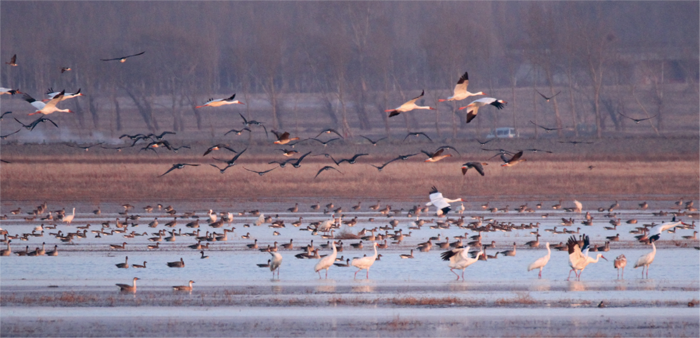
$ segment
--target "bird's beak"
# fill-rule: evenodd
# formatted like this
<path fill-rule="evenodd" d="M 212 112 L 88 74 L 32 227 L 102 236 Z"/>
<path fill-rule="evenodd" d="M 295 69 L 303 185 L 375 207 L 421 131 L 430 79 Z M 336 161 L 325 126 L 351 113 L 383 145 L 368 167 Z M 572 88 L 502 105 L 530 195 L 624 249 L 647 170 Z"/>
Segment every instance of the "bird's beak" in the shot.
<path fill-rule="evenodd" d="M 431 110 L 438 110 L 436 108 L 430 107 L 428 108 Z"/>
<path fill-rule="evenodd" d="M 601 255 L 601 258 L 606 259 L 604 260 L 608 261 L 608 259 Z"/>
<path fill-rule="evenodd" d="M 242 102 L 238 102 L 238 104 L 240 104 L 244 105 L 246 104 Z"/>

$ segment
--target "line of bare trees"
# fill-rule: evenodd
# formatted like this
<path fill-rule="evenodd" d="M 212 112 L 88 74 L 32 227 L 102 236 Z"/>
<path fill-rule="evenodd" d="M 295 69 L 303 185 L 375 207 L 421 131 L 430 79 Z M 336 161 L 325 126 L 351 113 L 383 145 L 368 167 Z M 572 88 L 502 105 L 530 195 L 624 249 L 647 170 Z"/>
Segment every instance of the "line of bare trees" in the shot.
<path fill-rule="evenodd" d="M 102 128 L 106 118 L 119 131 L 124 120 L 120 99 L 127 97 L 149 130 L 167 129 L 185 130 L 185 114 L 194 114 L 198 130 L 204 128 L 201 113 L 193 107 L 216 94 L 238 93 L 244 102 L 261 93 L 269 105 L 269 121 L 274 129 L 294 128 L 307 101 L 283 102 L 282 95 L 289 93 L 315 94 L 320 99 L 322 111 L 343 134 L 353 136 L 353 125 L 363 132 L 378 127 L 371 122 L 379 116 L 387 133 L 391 127 L 384 111 L 406 100 L 422 89 L 428 89 L 425 101 L 435 106 L 439 97 L 447 97 L 462 72 L 470 71 L 470 89 L 514 97 L 516 88 L 529 87 L 549 95 L 562 91 L 548 107 L 524 107 L 511 99 L 511 109 L 533 109 L 536 122 L 563 128 L 565 119 L 572 121 L 576 134 L 581 120 L 593 121 L 598 138 L 609 120 L 616 129 L 624 127 L 618 113 L 626 108 L 619 101 L 640 94 L 639 64 L 645 65 L 642 77 L 652 86 L 654 107 L 640 102 L 649 115 L 657 114 L 656 128 L 664 127 L 664 84 L 672 78 L 693 84 L 697 93 L 698 3 L 604 2 L 310 2 L 7 2 L 0 6 L 2 59 L 17 53 L 20 67 L 3 67 L 0 76 L 1 84 L 41 93 L 50 87 L 72 90 L 81 87 L 87 100 L 74 100 L 81 127 Z M 441 113 L 435 115 L 436 132 L 454 135 L 464 126 L 456 112 L 457 106 L 441 103 Z M 98 60 L 143 51 L 147 54 L 123 63 Z M 171 113 L 173 126 L 160 126 L 153 112 L 157 110 Z M 406 129 L 418 127 L 413 114 L 402 114 Z M 475 121 L 479 130 L 483 123 L 495 124 L 499 116 Z M 440 130 L 440 120 L 451 120 L 452 131 Z M 60 74 L 60 67 L 71 66 L 73 71 Z M 675 60 L 675 69 L 663 60 Z"/>

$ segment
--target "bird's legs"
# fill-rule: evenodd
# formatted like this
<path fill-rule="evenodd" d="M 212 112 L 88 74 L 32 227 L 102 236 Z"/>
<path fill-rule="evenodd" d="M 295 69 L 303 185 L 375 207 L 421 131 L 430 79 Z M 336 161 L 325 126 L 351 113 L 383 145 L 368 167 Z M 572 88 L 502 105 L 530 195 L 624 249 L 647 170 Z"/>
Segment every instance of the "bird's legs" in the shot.
<path fill-rule="evenodd" d="M 356 279 L 356 276 L 359 271 L 360 271 L 362 270 L 357 270 L 354 275 L 354 279 Z"/>
<path fill-rule="evenodd" d="M 329 278 L 328 277 L 328 269 L 326 269 L 325 279 Z"/>
<path fill-rule="evenodd" d="M 622 269 L 622 278 L 624 281 L 624 266 Z"/>
<path fill-rule="evenodd" d="M 646 267 L 647 266 L 642 266 L 643 268 L 641 272 L 642 276 L 641 276 L 643 280 L 644 278 L 644 270 Z"/>
<path fill-rule="evenodd" d="M 465 280 L 464 275 L 464 270 L 462 270 L 462 281 L 464 281 Z"/>
<path fill-rule="evenodd" d="M 366 279 L 369 279 L 369 267 L 367 270 Z"/>
<path fill-rule="evenodd" d="M 570 279 L 570 276 L 571 272 L 575 272 L 573 268 L 572 268 L 569 273 L 568 278 L 567 276 L 567 281 L 571 280 Z"/>
<path fill-rule="evenodd" d="M 317 272 L 319 276 L 319 279 L 323 279 L 322 278 L 320 274 L 320 270 L 318 271 Z"/>
<path fill-rule="evenodd" d="M 649 265 L 647 265 L 646 268 L 646 277 L 648 280 L 648 275 Z"/>
<path fill-rule="evenodd" d="M 457 282 L 459 279 L 459 275 L 452 270 L 454 269 L 451 269 L 449 270 L 457 276 Z"/>

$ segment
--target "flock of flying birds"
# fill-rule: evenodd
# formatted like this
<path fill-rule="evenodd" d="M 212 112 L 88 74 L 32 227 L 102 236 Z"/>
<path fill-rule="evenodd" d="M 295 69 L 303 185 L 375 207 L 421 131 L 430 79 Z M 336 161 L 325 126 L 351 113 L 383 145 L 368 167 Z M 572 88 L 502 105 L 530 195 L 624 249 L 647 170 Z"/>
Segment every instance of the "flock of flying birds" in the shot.
<path fill-rule="evenodd" d="M 67 93 L 63 90 L 59 92 L 49 89 L 46 94 L 48 98 L 38 101 L 28 94 L 16 89 L 0 87 L 0 95 L 5 94 L 13 95 L 18 94 L 36 110 L 28 115 L 42 114 L 39 118 L 29 123 L 14 119 L 21 127 L 17 130 L 5 135 L 0 135 L 0 139 L 5 139 L 20 132 L 22 128 L 32 131 L 41 123 L 47 122 L 58 128 L 57 123 L 46 116 L 56 112 L 72 113 L 71 109 L 62 109 L 57 106 L 60 102 L 83 95 L 80 89 L 73 93 Z M 293 146 L 304 141 L 314 141 L 326 147 L 330 143 L 343 139 L 342 135 L 333 129 L 326 129 L 313 138 L 303 139 L 292 137 L 289 132 L 271 130 L 276 139 L 273 144 Z M 188 146 L 174 147 L 169 141 L 164 139 L 164 135 L 176 133 L 166 131 L 159 135 L 151 134 L 122 135 L 120 139 L 128 137 L 132 142 L 130 146 L 134 148 L 141 140 L 146 144 L 140 149 L 154 151 L 158 148 L 164 148 L 176 152 L 181 148 L 191 148 Z M 480 107 L 491 106 L 502 110 L 508 102 L 503 100 L 485 96 L 457 109 L 466 111 L 466 123 L 471 122 L 477 115 Z M 460 101 L 473 96 L 487 95 L 481 91 L 473 93 L 467 90 L 470 80 L 466 71 L 459 79 L 453 90 L 453 95 L 447 98 L 437 100 L 441 102 Z M 237 160 L 247 149 L 237 152 L 227 144 L 217 144 L 207 149 L 205 156 L 213 151 L 224 149 L 238 154 L 230 159 L 214 159 L 223 165 L 209 164 L 222 173 L 236 164 Z M 391 117 L 417 109 L 435 110 L 437 108 L 426 106 L 420 106 L 415 103 L 424 96 L 424 90 L 419 96 L 393 109 L 386 110 Z M 497 151 L 503 161 L 502 166 L 512 166 L 527 160 L 523 156 L 523 151 L 510 151 L 503 149 L 483 149 Z M 436 162 L 453 155 L 446 150 L 458 152 L 454 147 L 447 145 L 438 148 L 433 152 L 421 150 L 427 157 L 426 162 Z M 244 132 L 252 132 L 251 127 L 261 127 L 269 136 L 267 128 L 263 122 L 249 119 L 241 115 L 243 128 L 230 130 L 223 135 L 234 133 L 239 136 Z M 235 93 L 229 97 L 208 100 L 203 104 L 195 107 L 195 109 L 245 103 L 235 99 Z M 342 173 L 336 167 L 344 162 L 352 164 L 360 157 L 369 154 L 355 154 L 352 158 L 336 160 L 330 154 L 322 154 L 331 158 L 336 166 L 326 165 L 317 172 L 316 177 L 326 171 L 336 171 Z M 485 162 L 473 162 L 465 162 L 461 167 L 464 175 L 470 169 L 474 169 L 483 177 Z M 277 164 L 283 168 L 287 163 L 298 169 L 302 161 L 312 152 L 308 152 L 297 158 L 284 161 L 273 161 L 267 164 Z M 401 155 L 382 164 L 372 166 L 380 171 L 393 162 L 407 159 L 419 153 Z M 159 178 L 177 169 L 201 165 L 196 163 L 175 163 Z M 144 52 L 113 58 L 99 59 L 103 61 L 117 61 L 124 63 L 127 59 L 145 54 Z M 429 142 L 434 142 L 425 132 L 410 132 L 403 138 L 404 142 L 411 136 L 426 138 Z M 94 146 L 120 150 L 125 147 L 104 147 L 99 143 L 90 145 L 72 145 L 86 150 Z M 276 167 L 261 171 L 243 168 L 261 176 L 276 169 Z M 387 137 L 374 140 L 366 136 L 360 136 L 375 146 Z M 323 140 L 318 138 L 325 133 L 335 133 L 338 137 Z M 560 129 L 543 126 L 530 121 L 535 126 L 548 132 Z M 285 149 L 280 149 L 285 156 L 293 156 L 298 151 Z M 559 141 L 563 143 L 579 144 L 581 143 L 592 144 L 592 141 Z M 17 66 L 17 56 L 13 55 L 10 62 L 5 63 L 11 66 Z M 560 92 L 549 97 L 537 91 L 547 101 L 557 96 Z M 61 73 L 72 71 L 72 67 L 61 67 Z M 655 117 L 640 119 L 629 118 L 637 123 Z M 535 149 L 526 149 L 533 152 L 541 151 L 551 153 L 551 151 Z M 0 121 L 6 115 L 13 112 L 5 112 L 0 117 Z M 483 145 L 491 141 L 480 142 Z"/>

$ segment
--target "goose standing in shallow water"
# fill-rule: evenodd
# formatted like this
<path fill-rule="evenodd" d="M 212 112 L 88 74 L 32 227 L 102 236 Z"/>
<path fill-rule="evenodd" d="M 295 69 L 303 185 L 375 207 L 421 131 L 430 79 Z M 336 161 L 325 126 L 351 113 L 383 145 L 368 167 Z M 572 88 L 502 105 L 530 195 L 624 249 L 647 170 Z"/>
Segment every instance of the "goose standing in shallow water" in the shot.
<path fill-rule="evenodd" d="M 167 266 L 173 268 L 181 268 L 185 267 L 185 264 L 183 258 L 181 258 L 180 261 L 171 262 L 167 262 Z"/>
<path fill-rule="evenodd" d="M 115 264 L 117 268 L 129 268 L 128 260 L 128 256 L 126 256 L 125 261 L 126 262 L 122 263 Z"/>
<path fill-rule="evenodd" d="M 186 291 L 190 292 L 193 290 L 192 285 L 195 282 L 191 280 L 190 280 L 188 286 L 173 286 L 173 290 L 176 291 Z"/>
<path fill-rule="evenodd" d="M 133 280 L 133 285 L 123 284 L 116 284 L 120 289 L 120 291 L 127 292 L 136 292 L 136 280 L 140 280 L 140 278 L 136 277 L 134 277 Z"/>

